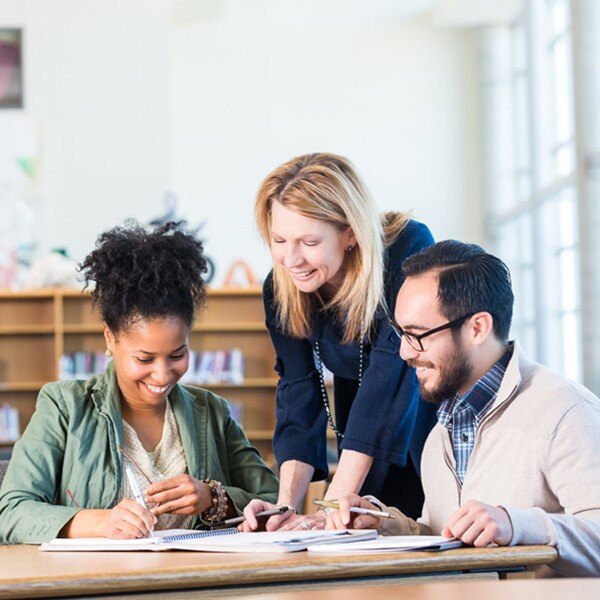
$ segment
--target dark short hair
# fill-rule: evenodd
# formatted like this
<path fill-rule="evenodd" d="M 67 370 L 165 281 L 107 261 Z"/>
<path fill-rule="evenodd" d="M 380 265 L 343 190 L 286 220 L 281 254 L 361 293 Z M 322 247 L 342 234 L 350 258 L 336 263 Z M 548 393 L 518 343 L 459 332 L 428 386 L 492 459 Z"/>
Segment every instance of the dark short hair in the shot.
<path fill-rule="evenodd" d="M 445 240 L 425 249 L 411 256 L 404 261 L 402 267 L 405 277 L 414 276 L 430 271 L 436 271 L 438 275 L 438 297 L 442 313 L 450 320 L 457 319 L 466 314 L 484 311 L 492 314 L 494 333 L 501 342 L 507 342 L 512 319 L 514 299 L 509 268 L 502 260 L 486 252 L 479 245 L 463 243 L 455 240 Z"/>
<path fill-rule="evenodd" d="M 139 318 L 152 319 L 167 317 L 180 317 L 189 328 L 193 322 L 195 312 L 205 301 L 207 287 L 201 275 L 207 271 L 201 243 L 185 230 L 183 222 L 170 222 L 152 231 L 148 231 L 132 219 L 123 225 L 104 232 L 98 237 L 95 248 L 78 267 L 84 275 L 85 288 L 92 282 L 96 284 L 92 293 L 94 304 L 98 306 L 103 322 L 115 333 L 126 329 Z"/>

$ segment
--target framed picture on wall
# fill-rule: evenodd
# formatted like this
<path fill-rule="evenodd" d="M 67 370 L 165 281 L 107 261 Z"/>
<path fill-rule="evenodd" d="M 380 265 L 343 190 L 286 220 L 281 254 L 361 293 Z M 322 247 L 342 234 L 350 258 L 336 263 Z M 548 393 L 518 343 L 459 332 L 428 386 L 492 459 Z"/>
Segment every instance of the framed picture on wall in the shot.
<path fill-rule="evenodd" d="M 0 108 L 23 108 L 23 83 L 22 60 L 22 29 L 18 28 L 0 28 Z"/>

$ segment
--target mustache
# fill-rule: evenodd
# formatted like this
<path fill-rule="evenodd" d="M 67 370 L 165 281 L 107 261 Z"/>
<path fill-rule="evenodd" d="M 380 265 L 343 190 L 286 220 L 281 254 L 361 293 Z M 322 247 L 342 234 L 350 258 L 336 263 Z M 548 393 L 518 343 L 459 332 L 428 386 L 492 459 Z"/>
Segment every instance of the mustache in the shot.
<path fill-rule="evenodd" d="M 425 361 L 410 360 L 406 360 L 407 363 L 410 367 L 415 368 L 421 367 L 426 368 L 434 368 L 435 365 L 433 363 Z"/>

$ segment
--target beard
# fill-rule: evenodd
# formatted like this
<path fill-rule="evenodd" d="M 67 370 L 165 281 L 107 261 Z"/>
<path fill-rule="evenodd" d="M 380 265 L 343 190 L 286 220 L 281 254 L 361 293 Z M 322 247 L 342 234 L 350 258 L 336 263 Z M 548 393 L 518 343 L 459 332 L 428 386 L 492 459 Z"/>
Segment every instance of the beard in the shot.
<path fill-rule="evenodd" d="M 414 368 L 421 366 L 428 368 L 437 368 L 439 382 L 436 387 L 427 389 L 419 381 L 419 386 L 421 397 L 427 402 L 435 404 L 439 404 L 445 400 L 454 397 L 470 381 L 473 370 L 472 365 L 466 353 L 460 344 L 455 343 L 453 348 L 444 355 L 440 360 L 436 366 L 432 362 L 413 360 L 407 361 L 410 366 Z"/>

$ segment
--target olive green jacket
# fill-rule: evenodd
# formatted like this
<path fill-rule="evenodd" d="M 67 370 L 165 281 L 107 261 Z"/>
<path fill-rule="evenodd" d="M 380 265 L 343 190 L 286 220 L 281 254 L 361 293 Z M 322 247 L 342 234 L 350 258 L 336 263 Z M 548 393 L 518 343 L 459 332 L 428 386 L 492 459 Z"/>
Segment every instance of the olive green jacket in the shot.
<path fill-rule="evenodd" d="M 122 418 L 119 393 L 114 369 L 111 364 L 104 374 L 86 381 L 64 381 L 46 384 L 40 391 L 35 412 L 21 439 L 15 444 L 12 457 L 0 493 L 0 544 L 27 543 L 36 544 L 55 538 L 64 526 L 78 511 L 66 492 L 71 490 L 78 505 L 82 508 L 108 509 L 116 505 L 122 477 L 122 460 L 118 446 L 123 444 Z M 169 397 L 178 426 L 187 461 L 188 473 L 199 480 L 209 478 L 221 481 L 239 512 L 254 496 L 274 503 L 278 488 L 277 477 L 265 465 L 230 414 L 228 403 L 205 389 L 176 385 Z"/>

